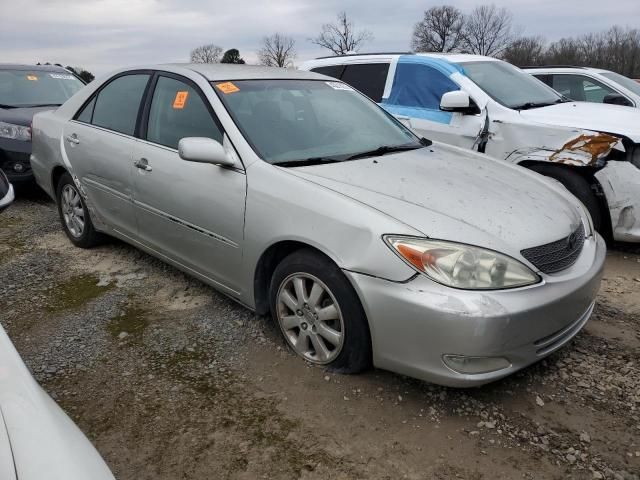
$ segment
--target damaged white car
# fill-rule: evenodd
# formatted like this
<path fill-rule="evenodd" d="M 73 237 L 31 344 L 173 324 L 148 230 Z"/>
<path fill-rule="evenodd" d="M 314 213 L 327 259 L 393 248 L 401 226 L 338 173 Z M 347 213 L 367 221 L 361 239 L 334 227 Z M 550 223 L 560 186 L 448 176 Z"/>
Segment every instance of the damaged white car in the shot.
<path fill-rule="evenodd" d="M 369 55 L 350 55 L 322 58 L 305 63 L 302 68 L 338 78 L 365 93 L 419 134 L 431 139 L 474 150 L 527 167 L 559 181 L 586 205 L 591 214 L 595 227 L 606 236 L 622 241 L 640 242 L 640 110 L 627 107 L 570 101 L 543 83 L 510 64 L 489 57 L 457 54 L 373 54 Z"/>

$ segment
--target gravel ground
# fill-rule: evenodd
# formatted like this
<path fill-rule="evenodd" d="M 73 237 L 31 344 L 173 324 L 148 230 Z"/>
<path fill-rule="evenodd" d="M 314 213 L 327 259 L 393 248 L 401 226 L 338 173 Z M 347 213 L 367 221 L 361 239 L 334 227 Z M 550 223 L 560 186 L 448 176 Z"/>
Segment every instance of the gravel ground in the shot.
<path fill-rule="evenodd" d="M 91 439 L 119 479 L 350 479 L 357 478 L 396 479 L 515 479 L 640 479 L 640 246 L 615 246 L 608 255 L 605 277 L 593 319 L 570 345 L 538 364 L 496 384 L 469 390 L 448 389 L 377 370 L 358 376 L 341 376 L 310 366 L 289 353 L 270 319 L 258 317 L 206 286 L 151 257 L 116 241 L 90 251 L 74 249 L 61 232 L 54 206 L 37 190 L 20 191 L 16 204 L 0 216 L 0 323 L 8 332 L 34 376 Z"/>

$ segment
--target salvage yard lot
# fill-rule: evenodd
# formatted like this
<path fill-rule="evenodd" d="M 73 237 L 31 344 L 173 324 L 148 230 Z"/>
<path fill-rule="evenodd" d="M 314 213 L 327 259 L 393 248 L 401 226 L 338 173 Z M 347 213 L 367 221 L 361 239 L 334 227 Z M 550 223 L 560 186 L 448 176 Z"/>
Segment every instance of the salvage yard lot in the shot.
<path fill-rule="evenodd" d="M 590 478 L 638 479 L 640 470 L 640 246 L 615 246 L 608 255 L 604 280 L 593 319 L 571 344 L 542 362 L 510 378 L 482 388 L 465 390 L 449 389 L 375 370 L 359 376 L 343 376 L 311 367 L 287 351 L 276 325 L 267 318 L 258 317 L 201 283 L 131 247 L 115 240 L 92 251 L 73 248 L 60 229 L 54 205 L 34 188 L 18 192 L 18 201 L 0 216 L 0 320 L 35 377 L 90 438 L 120 480 L 345 478 L 407 479 Z"/>

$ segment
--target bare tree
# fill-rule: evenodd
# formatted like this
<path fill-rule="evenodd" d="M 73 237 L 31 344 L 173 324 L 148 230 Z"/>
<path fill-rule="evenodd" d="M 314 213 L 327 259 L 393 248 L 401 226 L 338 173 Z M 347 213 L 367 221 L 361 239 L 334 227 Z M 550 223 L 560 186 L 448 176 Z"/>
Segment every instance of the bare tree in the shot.
<path fill-rule="evenodd" d="M 342 11 L 337 16 L 337 23 L 333 24 L 324 24 L 320 34 L 316 37 L 309 40 L 313 43 L 327 49 L 331 50 L 334 54 L 339 55 L 345 54 L 349 52 L 356 52 L 367 42 L 372 40 L 373 36 L 371 32 L 366 30 L 355 31 L 352 21 L 347 16 L 346 12 Z"/>
<path fill-rule="evenodd" d="M 503 60 L 518 66 L 527 66 L 541 65 L 545 63 L 545 55 L 546 51 L 544 38 L 540 36 L 535 36 L 531 37 L 521 37 L 514 40 L 507 46 L 502 55 Z"/>
<path fill-rule="evenodd" d="M 276 33 L 268 37 L 264 37 L 263 42 L 263 47 L 258 51 L 258 55 L 261 65 L 281 67 L 289 67 L 293 65 L 293 61 L 296 57 L 295 46 L 295 39 Z"/>
<path fill-rule="evenodd" d="M 512 14 L 505 8 L 499 8 L 493 5 L 482 5 L 477 7 L 465 18 L 464 27 L 462 31 L 463 45 L 463 49 L 469 53 L 491 56 L 499 56 L 504 51 L 511 41 L 512 37 Z"/>
<path fill-rule="evenodd" d="M 191 51 L 190 56 L 191 62 L 196 63 L 219 63 L 222 55 L 222 48 L 214 44 L 206 44 L 208 45 L 203 45 L 196 48 Z"/>
<path fill-rule="evenodd" d="M 449 52 L 457 50 L 461 43 L 461 34 L 464 23 L 464 15 L 460 10 L 452 6 L 444 5 L 437 7 L 433 7 L 425 11 L 423 20 L 417 23 L 414 28 L 411 45 L 414 50 L 418 52 Z"/>

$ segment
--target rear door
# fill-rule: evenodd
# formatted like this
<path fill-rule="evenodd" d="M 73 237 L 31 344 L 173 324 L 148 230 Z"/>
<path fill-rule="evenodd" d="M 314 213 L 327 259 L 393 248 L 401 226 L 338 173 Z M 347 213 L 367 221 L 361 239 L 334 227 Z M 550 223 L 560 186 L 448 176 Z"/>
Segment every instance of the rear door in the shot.
<path fill-rule="evenodd" d="M 234 293 L 239 293 L 239 267 L 241 263 L 246 187 L 246 176 L 243 168 L 231 168 L 182 160 L 178 154 L 178 141 L 186 137 L 208 137 L 225 144 L 229 149 L 233 148 L 225 138 L 223 129 L 208 101 L 199 87 L 189 79 L 169 73 L 161 73 L 156 76 L 144 109 L 142 135 L 136 161 L 134 203 L 141 241 L 151 248 Z"/>
<path fill-rule="evenodd" d="M 115 77 L 103 86 L 83 107 L 73 119 L 65 125 L 63 135 L 63 152 L 67 157 L 72 167 L 72 172 L 79 180 L 101 220 L 117 231 L 129 237 L 135 236 L 137 229 L 132 200 L 132 182 L 133 164 L 138 143 L 135 137 L 139 114 L 146 88 L 151 76 L 149 72 L 129 72 Z"/>

